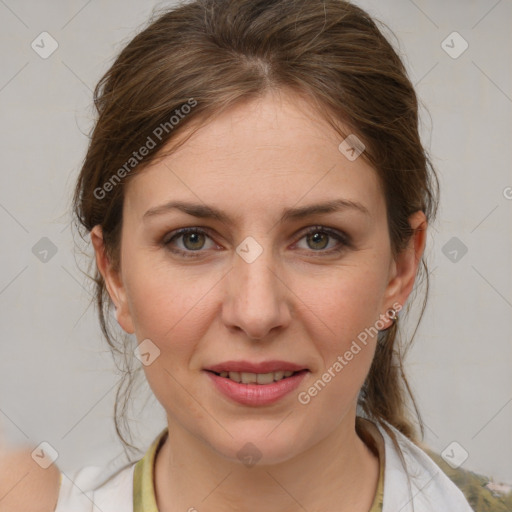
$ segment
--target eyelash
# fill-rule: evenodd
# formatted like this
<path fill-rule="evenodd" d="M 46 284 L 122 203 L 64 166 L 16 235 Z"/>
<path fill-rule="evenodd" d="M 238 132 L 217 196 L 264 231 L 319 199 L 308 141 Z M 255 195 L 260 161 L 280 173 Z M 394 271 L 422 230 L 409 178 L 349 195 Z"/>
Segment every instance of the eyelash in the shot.
<path fill-rule="evenodd" d="M 320 257 L 339 253 L 345 249 L 351 247 L 350 237 L 342 232 L 338 232 L 322 226 L 311 226 L 299 239 L 299 241 L 308 235 L 316 233 L 324 233 L 338 241 L 341 245 L 341 247 L 325 251 L 325 250 L 312 251 Z M 171 249 L 170 246 L 173 241 L 184 235 L 192 233 L 204 234 L 210 238 L 209 231 L 198 227 L 189 227 L 180 229 L 171 233 L 165 237 L 162 243 L 167 249 L 174 253 L 176 253 L 185 257 L 200 257 L 203 250 L 191 251 L 192 250 L 185 251 L 178 249 Z"/>

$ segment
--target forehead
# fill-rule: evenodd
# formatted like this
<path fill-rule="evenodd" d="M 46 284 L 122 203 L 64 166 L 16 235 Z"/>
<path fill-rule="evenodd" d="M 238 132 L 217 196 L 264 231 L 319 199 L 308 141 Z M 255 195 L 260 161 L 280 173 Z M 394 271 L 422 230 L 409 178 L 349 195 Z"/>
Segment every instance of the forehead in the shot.
<path fill-rule="evenodd" d="M 216 204 L 220 207 L 237 212 L 244 210 L 264 213 L 281 211 L 283 207 L 298 206 L 315 202 L 342 198 L 363 203 L 374 217 L 383 214 L 384 201 L 377 173 L 362 157 L 352 161 L 339 151 L 339 146 L 343 139 L 318 113 L 309 102 L 300 96 L 270 93 L 261 98 L 237 105 L 215 117 L 196 131 L 183 145 L 166 157 L 157 161 L 136 175 L 128 184 L 125 196 L 126 212 L 140 218 L 150 208 L 174 199 L 190 200 L 196 203 Z"/>

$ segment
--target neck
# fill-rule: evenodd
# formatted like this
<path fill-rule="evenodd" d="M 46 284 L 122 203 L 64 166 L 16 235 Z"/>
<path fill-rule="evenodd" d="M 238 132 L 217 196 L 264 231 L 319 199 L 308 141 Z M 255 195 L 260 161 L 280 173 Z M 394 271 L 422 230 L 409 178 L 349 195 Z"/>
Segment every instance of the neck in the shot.
<path fill-rule="evenodd" d="M 355 410 L 350 417 L 346 417 L 333 432 L 294 457 L 276 464 L 246 466 L 239 461 L 226 458 L 176 423 L 169 421 L 169 435 L 158 453 L 155 464 L 155 491 L 159 512 L 170 512 L 194 510 L 222 512 L 237 510 L 264 510 L 268 512 L 303 512 L 307 510 L 336 510 L 340 512 L 367 512 L 372 504 L 378 483 L 379 465 L 378 459 L 355 432 Z"/>

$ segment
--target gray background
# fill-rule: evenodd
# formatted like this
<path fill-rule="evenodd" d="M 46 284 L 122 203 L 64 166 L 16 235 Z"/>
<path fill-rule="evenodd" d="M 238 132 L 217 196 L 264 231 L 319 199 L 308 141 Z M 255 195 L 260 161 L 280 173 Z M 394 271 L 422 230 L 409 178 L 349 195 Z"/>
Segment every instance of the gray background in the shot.
<path fill-rule="evenodd" d="M 91 464 L 124 461 L 121 444 L 116 439 L 112 419 L 117 374 L 97 322 L 94 307 L 89 307 L 90 289 L 76 264 L 84 268 L 85 261 L 75 255 L 68 213 L 72 188 L 86 150 L 87 134 L 93 120 L 92 89 L 120 48 L 142 27 L 153 7 L 167 4 L 129 0 L 56 1 L 0 0 L 0 139 L 1 143 L 0 204 L 1 249 L 0 287 L 1 351 L 0 362 L 0 426 L 11 444 L 49 442 L 59 453 L 58 465 L 64 470 Z M 431 271 L 431 298 L 407 361 L 410 379 L 426 425 L 425 441 L 440 453 L 455 440 L 469 455 L 462 467 L 512 484 L 512 274 L 512 184 L 511 161 L 512 107 L 512 0 L 451 1 L 367 0 L 356 2 L 389 25 L 399 38 L 400 50 L 426 110 L 422 109 L 422 134 L 441 179 L 441 205 L 438 222 L 431 227 L 426 253 Z M 130 415 L 137 444 L 143 449 L 165 425 L 164 411 L 144 387 Z M 60 45 L 50 57 L 43 59 L 30 46 L 46 30 Z M 450 57 L 441 45 L 456 30 L 470 46 L 457 58 Z M 32 248 L 46 236 L 58 251 L 37 257 Z M 462 41 L 453 38 L 446 43 L 460 50 Z"/>

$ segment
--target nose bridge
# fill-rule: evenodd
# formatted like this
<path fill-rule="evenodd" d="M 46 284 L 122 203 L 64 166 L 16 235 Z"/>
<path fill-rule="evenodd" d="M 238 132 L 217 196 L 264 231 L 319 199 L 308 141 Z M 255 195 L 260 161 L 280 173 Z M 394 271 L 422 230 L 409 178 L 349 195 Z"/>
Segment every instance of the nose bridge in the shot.
<path fill-rule="evenodd" d="M 224 320 L 228 326 L 235 326 L 241 329 L 251 338 L 262 338 L 271 330 L 286 323 L 289 318 L 287 311 L 285 298 L 286 294 L 284 285 L 278 277 L 280 265 L 276 263 L 270 241 L 271 237 L 258 237 L 258 239 L 248 236 L 237 247 L 233 262 L 233 267 L 228 276 L 229 282 L 229 291 L 224 306 Z"/>
<path fill-rule="evenodd" d="M 244 298 L 251 298 L 256 299 L 259 297 L 266 300 L 275 300 L 275 263 L 272 249 L 268 243 L 265 247 L 257 242 L 251 240 L 242 242 L 237 249 L 237 257 L 234 264 L 236 272 L 239 288 L 244 294 Z"/>

